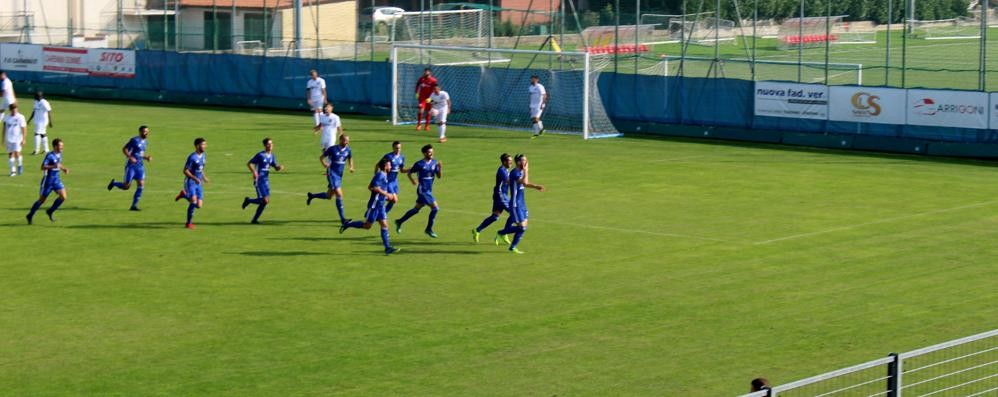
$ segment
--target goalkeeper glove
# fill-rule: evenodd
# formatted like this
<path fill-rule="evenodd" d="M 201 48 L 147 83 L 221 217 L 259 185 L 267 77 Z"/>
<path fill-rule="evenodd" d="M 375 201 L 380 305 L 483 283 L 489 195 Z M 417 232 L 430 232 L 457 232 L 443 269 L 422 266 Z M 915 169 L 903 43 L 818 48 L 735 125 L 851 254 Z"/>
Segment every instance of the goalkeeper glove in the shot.
<path fill-rule="evenodd" d="M 430 98 L 427 98 L 425 101 L 426 103 L 430 103 L 432 102 Z"/>

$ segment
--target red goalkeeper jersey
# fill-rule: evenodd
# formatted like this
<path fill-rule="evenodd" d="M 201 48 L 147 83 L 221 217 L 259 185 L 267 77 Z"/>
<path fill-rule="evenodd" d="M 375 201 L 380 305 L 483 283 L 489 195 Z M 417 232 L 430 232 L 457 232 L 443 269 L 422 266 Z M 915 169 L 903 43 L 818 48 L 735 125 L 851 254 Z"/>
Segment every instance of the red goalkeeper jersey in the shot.
<path fill-rule="evenodd" d="M 434 87 L 438 86 L 437 85 L 437 80 L 435 77 L 431 77 L 421 76 L 417 82 L 417 90 L 419 99 L 424 100 L 430 97 L 433 93 Z"/>

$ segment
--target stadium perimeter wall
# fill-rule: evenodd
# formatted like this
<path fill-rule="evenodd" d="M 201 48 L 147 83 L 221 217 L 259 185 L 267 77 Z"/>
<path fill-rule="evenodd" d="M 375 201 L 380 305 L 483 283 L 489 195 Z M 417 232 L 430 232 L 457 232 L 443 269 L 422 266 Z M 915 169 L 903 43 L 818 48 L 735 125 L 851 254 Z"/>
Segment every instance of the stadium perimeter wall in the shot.
<path fill-rule="evenodd" d="M 608 113 L 620 131 L 646 134 L 775 143 L 805 146 L 964 157 L 998 158 L 998 130 L 878 124 L 756 116 L 754 112 L 754 82 L 745 80 L 650 76 L 604 72 L 600 79 L 599 88 Z M 40 88 L 50 94 L 84 98 L 130 100 L 171 103 L 306 110 L 304 86 L 308 69 L 316 68 L 321 72 L 329 87 L 329 94 L 337 112 L 388 115 L 391 102 L 391 63 L 385 62 L 351 61 L 154 51 L 136 51 L 135 78 L 118 78 L 43 72 L 8 71 L 22 97 Z"/>

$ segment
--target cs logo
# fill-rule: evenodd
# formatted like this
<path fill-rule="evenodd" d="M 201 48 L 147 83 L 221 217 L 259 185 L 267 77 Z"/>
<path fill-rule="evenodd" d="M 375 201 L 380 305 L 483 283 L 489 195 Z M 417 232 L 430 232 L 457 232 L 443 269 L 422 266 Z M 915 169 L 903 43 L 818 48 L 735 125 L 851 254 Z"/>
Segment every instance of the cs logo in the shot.
<path fill-rule="evenodd" d="M 858 115 L 873 116 L 881 115 L 882 109 L 878 102 L 880 99 L 879 97 L 865 92 L 858 92 L 852 96 L 851 103 L 854 109 L 854 113 Z"/>

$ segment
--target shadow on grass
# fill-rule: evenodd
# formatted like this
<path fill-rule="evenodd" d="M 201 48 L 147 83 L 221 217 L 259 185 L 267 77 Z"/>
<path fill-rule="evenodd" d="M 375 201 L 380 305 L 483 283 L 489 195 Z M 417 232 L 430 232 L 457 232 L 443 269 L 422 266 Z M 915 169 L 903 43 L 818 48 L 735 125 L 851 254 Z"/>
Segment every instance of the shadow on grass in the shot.
<path fill-rule="evenodd" d="M 305 256 L 312 256 L 329 255 L 332 253 L 328 253 L 305 251 L 246 251 L 242 252 L 228 252 L 225 254 L 236 255 L 263 257 L 282 257 Z"/>

